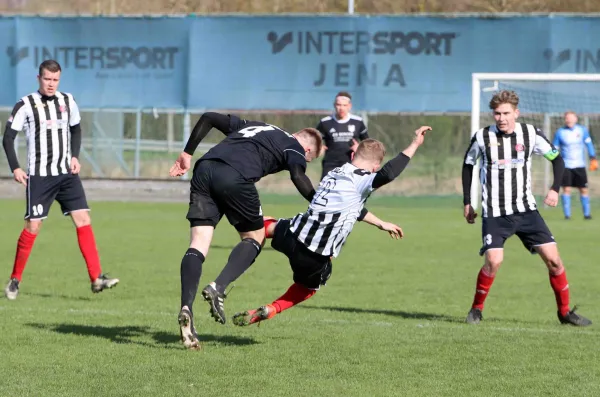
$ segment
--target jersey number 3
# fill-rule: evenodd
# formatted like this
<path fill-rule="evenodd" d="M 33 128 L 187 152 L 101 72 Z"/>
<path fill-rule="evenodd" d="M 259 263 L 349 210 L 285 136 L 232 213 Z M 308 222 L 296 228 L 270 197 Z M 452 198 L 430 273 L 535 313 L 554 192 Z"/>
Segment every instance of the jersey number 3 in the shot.
<path fill-rule="evenodd" d="M 323 186 L 323 187 L 314 198 L 313 201 L 315 205 L 326 206 L 328 202 L 328 200 L 327 196 L 330 192 L 335 186 L 336 184 L 336 180 L 331 178 L 326 180 Z"/>

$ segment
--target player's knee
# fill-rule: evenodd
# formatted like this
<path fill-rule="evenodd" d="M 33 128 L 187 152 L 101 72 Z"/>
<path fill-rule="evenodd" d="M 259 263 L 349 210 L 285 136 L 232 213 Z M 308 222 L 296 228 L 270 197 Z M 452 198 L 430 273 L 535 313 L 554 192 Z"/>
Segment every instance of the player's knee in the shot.
<path fill-rule="evenodd" d="M 40 230 L 42 225 L 42 221 L 35 221 L 27 220 L 25 223 L 25 229 L 30 233 L 36 235 L 38 234 Z"/>
<path fill-rule="evenodd" d="M 564 268 L 563 267 L 562 261 L 560 257 L 557 256 L 555 257 L 546 258 L 545 262 L 549 270 L 552 274 L 561 274 Z"/>
<path fill-rule="evenodd" d="M 262 244 L 258 241 L 252 238 L 248 237 L 242 239 L 242 242 L 245 242 L 250 244 L 255 247 L 257 251 L 257 255 L 260 253 L 264 244 L 264 240 L 263 238 Z"/>
<path fill-rule="evenodd" d="M 82 211 L 84 210 L 80 211 L 75 211 L 71 213 L 71 215 L 73 222 L 77 228 L 90 225 L 91 223 L 91 218 L 88 211 Z"/>
<path fill-rule="evenodd" d="M 485 264 L 484 264 L 483 268 L 485 272 L 491 276 L 495 276 L 500 267 L 502 263 L 502 259 L 500 258 L 486 258 Z"/>

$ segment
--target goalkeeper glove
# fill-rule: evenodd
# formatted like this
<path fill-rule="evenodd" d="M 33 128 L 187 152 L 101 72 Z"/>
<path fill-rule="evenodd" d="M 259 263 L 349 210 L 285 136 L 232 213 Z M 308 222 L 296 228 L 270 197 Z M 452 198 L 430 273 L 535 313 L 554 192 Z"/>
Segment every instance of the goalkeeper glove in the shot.
<path fill-rule="evenodd" d="M 590 161 L 590 171 L 594 171 L 598 170 L 598 160 L 594 158 L 593 157 Z"/>

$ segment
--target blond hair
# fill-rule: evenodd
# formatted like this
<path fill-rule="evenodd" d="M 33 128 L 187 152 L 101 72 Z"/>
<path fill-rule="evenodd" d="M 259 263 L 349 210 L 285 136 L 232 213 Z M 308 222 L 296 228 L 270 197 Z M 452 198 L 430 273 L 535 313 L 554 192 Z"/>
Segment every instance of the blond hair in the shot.
<path fill-rule="evenodd" d="M 370 138 L 364 140 L 359 144 L 355 154 L 354 158 L 358 158 L 363 159 L 369 161 L 374 161 L 381 162 L 383 159 L 386 153 L 385 147 L 381 141 Z"/>
<path fill-rule="evenodd" d="M 512 105 L 516 109 L 519 103 L 519 98 L 518 94 L 514 91 L 507 90 L 503 90 L 496 93 L 492 98 L 489 103 L 489 109 L 494 110 L 501 105 L 507 103 Z"/>
<path fill-rule="evenodd" d="M 317 157 L 321 152 L 323 144 L 322 135 L 317 129 L 313 128 L 305 128 L 300 130 L 293 135 L 304 138 L 310 144 L 315 146 L 315 151 Z"/>

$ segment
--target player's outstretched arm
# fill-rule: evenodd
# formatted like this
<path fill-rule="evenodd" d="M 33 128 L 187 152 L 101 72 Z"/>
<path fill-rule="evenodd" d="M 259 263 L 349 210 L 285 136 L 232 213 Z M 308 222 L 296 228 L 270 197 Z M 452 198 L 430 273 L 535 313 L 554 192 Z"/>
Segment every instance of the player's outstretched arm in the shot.
<path fill-rule="evenodd" d="M 390 182 L 399 176 L 416 152 L 419 146 L 423 144 L 426 132 L 432 130 L 432 128 L 428 126 L 423 126 L 415 131 L 413 139 L 410 145 L 396 157 L 389 161 L 378 171 L 373 180 L 372 187 L 376 189 Z"/>
<path fill-rule="evenodd" d="M 377 217 L 372 213 L 367 211 L 362 220 L 363 221 L 380 229 L 380 230 L 387 231 L 391 237 L 395 239 L 399 239 L 404 237 L 404 233 L 400 227 L 392 223 L 383 221 Z"/>
<path fill-rule="evenodd" d="M 216 128 L 227 136 L 231 132 L 230 123 L 230 116 L 214 112 L 205 112 L 200 118 L 194 127 L 187 142 L 183 152 L 179 156 L 169 171 L 170 176 L 175 177 L 185 174 L 191 167 L 191 159 L 200 142 L 205 138 L 212 128 Z"/>

